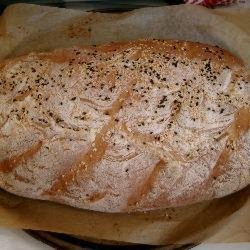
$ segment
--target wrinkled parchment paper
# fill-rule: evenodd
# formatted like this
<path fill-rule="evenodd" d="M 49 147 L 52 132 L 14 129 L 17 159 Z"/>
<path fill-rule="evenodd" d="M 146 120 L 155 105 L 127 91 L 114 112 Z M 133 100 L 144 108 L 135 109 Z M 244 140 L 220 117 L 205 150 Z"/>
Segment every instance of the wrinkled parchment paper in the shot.
<path fill-rule="evenodd" d="M 0 19 L 0 59 L 11 57 L 34 51 L 47 51 L 55 48 L 89 44 L 100 44 L 115 41 L 125 41 L 142 38 L 167 38 L 197 41 L 222 46 L 241 58 L 250 69 L 250 9 L 225 9 L 211 10 L 196 6 L 169 6 L 157 8 L 146 8 L 122 14 L 102 14 L 24 4 L 16 4 L 7 8 Z M 126 242 L 150 244 L 177 244 L 207 242 L 243 242 L 250 241 L 250 187 L 224 198 L 175 209 L 167 209 L 147 213 L 127 214 L 111 214 L 82 210 L 45 201 L 32 200 L 15 196 L 0 189 L 0 226 L 44 230 L 72 234 L 92 238 Z"/>

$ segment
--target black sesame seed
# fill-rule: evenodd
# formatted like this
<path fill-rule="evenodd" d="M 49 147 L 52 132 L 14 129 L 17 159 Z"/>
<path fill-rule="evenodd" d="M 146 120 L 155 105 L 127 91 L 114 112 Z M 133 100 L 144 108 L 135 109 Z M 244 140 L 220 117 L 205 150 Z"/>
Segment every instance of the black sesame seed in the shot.
<path fill-rule="evenodd" d="M 177 67 L 178 63 L 178 61 L 174 62 L 171 64 L 175 67 Z"/>

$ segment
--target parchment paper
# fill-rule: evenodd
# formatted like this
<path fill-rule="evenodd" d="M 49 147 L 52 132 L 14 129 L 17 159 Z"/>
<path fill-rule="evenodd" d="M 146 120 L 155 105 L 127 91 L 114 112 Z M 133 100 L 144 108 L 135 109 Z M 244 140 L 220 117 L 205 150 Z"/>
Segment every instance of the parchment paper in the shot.
<path fill-rule="evenodd" d="M 154 8 L 146 8 L 122 14 L 110 14 L 90 13 L 79 11 L 23 4 L 17 4 L 8 7 L 0 19 L 0 58 L 5 58 L 23 54 L 34 51 L 45 51 L 61 47 L 89 44 L 99 44 L 114 41 L 125 41 L 142 38 L 159 38 L 163 39 L 170 38 L 197 41 L 218 45 L 239 56 L 250 69 L 250 9 L 227 9 L 211 10 L 196 6 L 177 6 Z M 128 214 L 108 214 L 83 210 L 44 201 L 32 200 L 15 196 L 0 189 L 0 226 L 61 232 L 99 239 L 127 242 L 151 244 L 175 244 L 209 242 L 242 242 L 250 241 L 250 202 L 249 197 L 250 189 L 249 187 L 237 193 L 224 198 L 180 208 L 160 210 L 148 213 Z"/>

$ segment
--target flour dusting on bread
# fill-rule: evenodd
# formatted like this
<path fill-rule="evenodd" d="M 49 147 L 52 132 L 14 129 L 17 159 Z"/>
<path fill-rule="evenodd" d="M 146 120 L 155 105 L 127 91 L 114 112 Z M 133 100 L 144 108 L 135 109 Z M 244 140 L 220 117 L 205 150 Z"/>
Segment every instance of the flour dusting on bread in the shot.
<path fill-rule="evenodd" d="M 249 133 L 250 117 L 250 102 L 249 75 L 241 61 L 226 51 L 216 47 L 197 43 L 171 40 L 143 40 L 130 42 L 78 48 L 59 49 L 52 52 L 42 53 L 33 53 L 1 62 L 0 67 L 0 187 L 15 194 L 36 199 L 51 200 L 81 208 L 109 212 L 119 212 L 142 211 L 179 206 L 223 196 L 241 189 L 250 183 L 250 137 Z"/>

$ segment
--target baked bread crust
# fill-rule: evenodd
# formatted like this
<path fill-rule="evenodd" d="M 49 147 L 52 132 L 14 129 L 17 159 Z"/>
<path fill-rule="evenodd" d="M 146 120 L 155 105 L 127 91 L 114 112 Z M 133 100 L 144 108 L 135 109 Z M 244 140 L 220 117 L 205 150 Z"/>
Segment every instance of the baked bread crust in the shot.
<path fill-rule="evenodd" d="M 250 133 L 249 76 L 242 62 L 228 52 L 218 47 L 192 42 L 169 40 L 142 40 L 136 41 L 78 48 L 59 49 L 52 52 L 34 53 L 0 62 L 0 187 L 14 194 L 35 199 L 50 200 L 80 208 L 109 212 L 122 212 L 143 211 L 185 205 L 224 196 L 247 186 L 250 181 Z"/>

